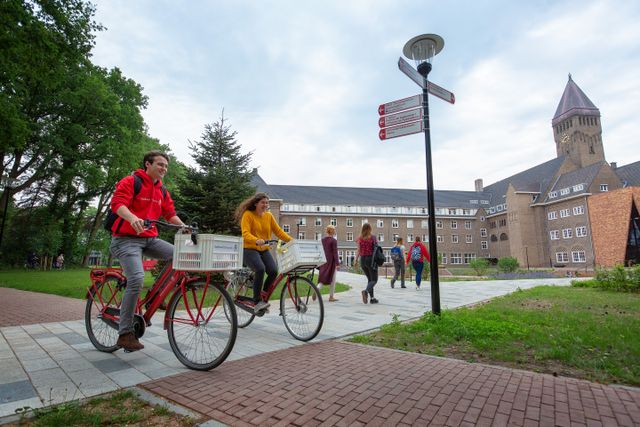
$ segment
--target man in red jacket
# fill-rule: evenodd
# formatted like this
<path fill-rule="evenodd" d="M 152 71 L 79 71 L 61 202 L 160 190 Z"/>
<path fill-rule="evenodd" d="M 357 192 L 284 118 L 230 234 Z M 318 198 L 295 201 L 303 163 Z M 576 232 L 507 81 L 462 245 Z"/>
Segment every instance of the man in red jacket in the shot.
<path fill-rule="evenodd" d="M 143 286 L 144 274 L 142 256 L 165 260 L 171 259 L 173 255 L 173 245 L 159 238 L 156 226 L 145 230 L 144 220 L 148 219 L 155 220 L 163 217 L 173 224 L 185 225 L 176 214 L 173 201 L 168 191 L 163 187 L 162 180 L 167 171 L 169 159 L 165 153 L 158 151 L 152 151 L 145 154 L 142 164 L 143 168 L 135 171 L 133 175 L 127 176 L 118 182 L 111 203 L 111 208 L 118 216 L 111 228 L 113 238 L 110 247 L 112 255 L 118 258 L 127 279 L 127 284 L 121 304 L 118 346 L 128 351 L 135 351 L 144 348 L 133 332 L 133 317 L 137 301 Z M 139 190 L 134 187 L 139 185 Z"/>

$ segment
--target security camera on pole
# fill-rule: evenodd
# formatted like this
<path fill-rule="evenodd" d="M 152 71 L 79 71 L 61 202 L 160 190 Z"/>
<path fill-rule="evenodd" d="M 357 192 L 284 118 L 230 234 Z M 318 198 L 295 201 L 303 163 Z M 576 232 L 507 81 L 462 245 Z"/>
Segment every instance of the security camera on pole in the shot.
<path fill-rule="evenodd" d="M 432 58 L 441 51 L 444 46 L 444 41 L 440 36 L 433 34 L 424 34 L 413 38 L 406 43 L 403 49 L 403 54 L 416 62 L 417 71 L 400 56 L 398 63 L 399 69 L 423 89 L 423 94 L 380 105 L 378 109 L 379 116 L 384 116 L 379 119 L 379 138 L 383 140 L 423 132 L 425 136 L 426 168 L 427 182 L 427 204 L 429 235 L 430 273 L 432 312 L 439 315 L 441 310 L 440 303 L 438 267 L 435 221 L 435 208 L 430 133 L 428 94 L 432 94 L 454 105 L 455 101 L 454 94 L 428 81 L 427 77 L 432 68 Z"/>

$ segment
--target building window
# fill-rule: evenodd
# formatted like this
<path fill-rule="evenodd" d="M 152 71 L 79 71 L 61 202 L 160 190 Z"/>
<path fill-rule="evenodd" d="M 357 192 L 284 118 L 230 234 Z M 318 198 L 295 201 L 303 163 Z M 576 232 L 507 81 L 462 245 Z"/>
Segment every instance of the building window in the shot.
<path fill-rule="evenodd" d="M 315 225 L 318 226 L 322 226 L 322 218 L 316 218 L 315 221 Z"/>
<path fill-rule="evenodd" d="M 556 255 L 556 261 L 559 263 L 564 263 L 569 262 L 568 252 L 557 252 Z"/>
<path fill-rule="evenodd" d="M 392 228 L 399 228 L 399 220 L 397 219 L 393 219 L 392 218 L 391 223 Z"/>
<path fill-rule="evenodd" d="M 429 241 L 429 236 L 427 235 L 422 235 L 422 240 L 424 243 L 428 243 Z"/>
<path fill-rule="evenodd" d="M 301 240 L 305 240 L 305 232 L 303 231 L 299 231 L 298 235 L 298 239 Z"/>
<path fill-rule="evenodd" d="M 471 244 L 469 243 L 473 243 L 472 236 L 471 234 L 467 234 L 465 239 L 466 243 Z"/>
<path fill-rule="evenodd" d="M 347 218 L 346 221 L 346 226 L 349 227 L 353 227 L 353 219 L 351 218 Z"/>
<path fill-rule="evenodd" d="M 472 227 L 471 221 L 467 220 L 465 222 L 465 229 L 469 230 L 473 228 Z"/>
<path fill-rule="evenodd" d="M 399 234 L 393 234 L 393 241 L 395 242 L 400 238 Z"/>
<path fill-rule="evenodd" d="M 586 262 L 586 258 L 585 251 L 581 250 L 579 251 L 572 251 L 572 259 L 574 263 L 584 263 Z"/>
<path fill-rule="evenodd" d="M 480 221 L 483 222 L 485 221 L 485 217 L 484 216 L 480 216 Z"/>
<path fill-rule="evenodd" d="M 355 240 L 353 238 L 353 232 L 347 232 L 346 241 L 351 241 Z"/>
<path fill-rule="evenodd" d="M 505 227 L 507 225 L 507 221 L 506 218 L 505 218 L 498 220 L 498 226 L 501 227 Z"/>
<path fill-rule="evenodd" d="M 489 227 L 492 228 L 492 229 L 497 227 L 497 225 L 496 221 L 490 221 L 489 223 Z"/>
<path fill-rule="evenodd" d="M 501 233 L 500 236 L 500 241 L 507 241 L 508 239 L 508 237 L 506 233 Z"/>
<path fill-rule="evenodd" d="M 283 227 L 283 231 L 285 231 L 287 233 L 291 232 L 290 231 L 290 226 L 288 224 L 284 224 Z"/>
<path fill-rule="evenodd" d="M 555 211 L 551 211 L 549 212 L 548 213 L 548 220 L 553 220 L 557 219 L 557 212 Z"/>
<path fill-rule="evenodd" d="M 480 236 L 483 237 L 487 237 L 487 229 L 485 228 L 481 228 L 480 231 Z"/>
<path fill-rule="evenodd" d="M 448 261 L 446 253 L 442 253 L 441 260 L 442 258 L 442 264 L 447 264 Z"/>
<path fill-rule="evenodd" d="M 566 195 L 570 193 L 570 189 L 568 188 L 564 188 L 560 190 L 560 195 Z"/>
<path fill-rule="evenodd" d="M 465 253 L 464 256 L 464 262 L 465 264 L 469 264 L 472 260 L 476 259 L 476 254 L 474 253 Z"/>
<path fill-rule="evenodd" d="M 600 191 L 603 192 L 608 192 L 608 184 L 600 184 Z"/>
<path fill-rule="evenodd" d="M 584 184 L 573 185 L 573 191 L 576 192 L 582 191 L 584 188 Z"/>
<path fill-rule="evenodd" d="M 318 241 L 322 239 L 322 233 L 320 232 L 315 232 L 315 240 L 319 240 Z"/>
<path fill-rule="evenodd" d="M 428 228 L 428 220 L 422 220 L 421 223 L 421 228 L 425 229 Z"/>
<path fill-rule="evenodd" d="M 579 226 L 581 227 L 576 227 L 576 237 L 586 237 L 587 235 L 587 227 L 585 226 Z"/>
<path fill-rule="evenodd" d="M 481 241 L 481 249 L 485 250 L 488 249 L 488 242 L 486 241 Z"/>
<path fill-rule="evenodd" d="M 409 219 L 408 221 L 407 219 L 407 228 L 413 228 L 414 224 L 413 225 L 413 220 Z"/>
<path fill-rule="evenodd" d="M 553 191 L 549 193 L 549 198 L 556 198 L 557 196 L 557 192 L 555 191 Z"/>
<path fill-rule="evenodd" d="M 442 229 L 443 227 L 443 222 L 439 220 L 436 220 L 436 228 L 438 229 Z"/>
<path fill-rule="evenodd" d="M 437 235 L 437 242 L 443 243 L 444 241 L 444 237 L 441 235 Z"/>
<path fill-rule="evenodd" d="M 377 222 L 377 228 L 383 228 L 384 226 L 384 221 L 380 219 L 378 219 Z"/>
<path fill-rule="evenodd" d="M 553 240 L 559 240 L 560 238 L 560 231 L 558 230 L 551 230 L 550 233 L 550 239 Z"/>
<path fill-rule="evenodd" d="M 384 242 L 384 235 L 385 234 L 381 233 L 377 235 L 378 241 L 380 242 Z"/>
<path fill-rule="evenodd" d="M 457 221 L 453 220 L 451 222 L 451 229 L 457 229 Z"/>
<path fill-rule="evenodd" d="M 584 214 L 584 206 L 582 205 L 578 206 L 573 207 L 573 215 L 580 215 Z"/>
<path fill-rule="evenodd" d="M 331 218 L 330 223 L 332 225 L 335 227 L 337 226 L 337 218 Z"/>
<path fill-rule="evenodd" d="M 496 235 L 492 234 L 490 238 L 491 241 L 494 242 L 498 241 L 498 239 Z"/>
<path fill-rule="evenodd" d="M 570 216 L 570 209 L 566 208 L 568 209 L 564 209 L 560 210 L 560 216 L 561 218 L 565 218 Z"/>
<path fill-rule="evenodd" d="M 451 264 L 462 264 L 462 257 L 460 253 L 452 253 L 451 252 L 450 257 Z"/>
<path fill-rule="evenodd" d="M 363 218 L 361 221 L 361 225 L 365 225 L 363 224 L 368 223 L 368 218 Z"/>
<path fill-rule="evenodd" d="M 451 215 L 456 215 L 456 209 L 454 208 L 449 208 L 448 210 L 448 214 Z"/>
<path fill-rule="evenodd" d="M 572 228 L 567 228 L 562 230 L 562 235 L 563 239 L 568 239 L 573 237 L 573 232 Z"/>
<path fill-rule="evenodd" d="M 298 223 L 297 224 L 301 226 L 306 226 L 306 217 L 302 217 L 298 219 Z"/>
<path fill-rule="evenodd" d="M 459 242 L 458 235 L 454 234 L 452 234 L 451 237 L 451 242 L 453 243 L 457 243 Z"/>

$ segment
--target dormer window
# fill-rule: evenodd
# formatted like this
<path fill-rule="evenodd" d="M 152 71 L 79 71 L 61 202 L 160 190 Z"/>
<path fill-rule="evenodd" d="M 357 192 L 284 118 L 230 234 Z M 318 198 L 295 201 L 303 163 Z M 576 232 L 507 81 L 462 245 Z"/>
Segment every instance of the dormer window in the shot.
<path fill-rule="evenodd" d="M 549 193 L 549 197 L 550 199 L 553 198 L 557 198 L 558 194 L 557 195 L 557 191 L 553 191 Z"/>

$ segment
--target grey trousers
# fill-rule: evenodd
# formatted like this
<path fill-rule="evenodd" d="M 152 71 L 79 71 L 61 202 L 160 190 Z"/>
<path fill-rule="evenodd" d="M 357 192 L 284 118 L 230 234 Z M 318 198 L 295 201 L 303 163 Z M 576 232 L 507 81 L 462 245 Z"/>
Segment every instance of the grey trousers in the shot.
<path fill-rule="evenodd" d="M 144 271 L 142 263 L 142 256 L 163 260 L 168 260 L 172 259 L 173 253 L 173 245 L 159 238 L 148 238 L 132 237 L 127 236 L 125 237 L 113 237 L 110 247 L 111 254 L 119 260 L 127 280 L 127 284 L 121 304 L 120 313 L 119 334 L 121 335 L 129 332 L 133 332 L 133 318 L 139 296 L 143 287 L 144 279 Z"/>

